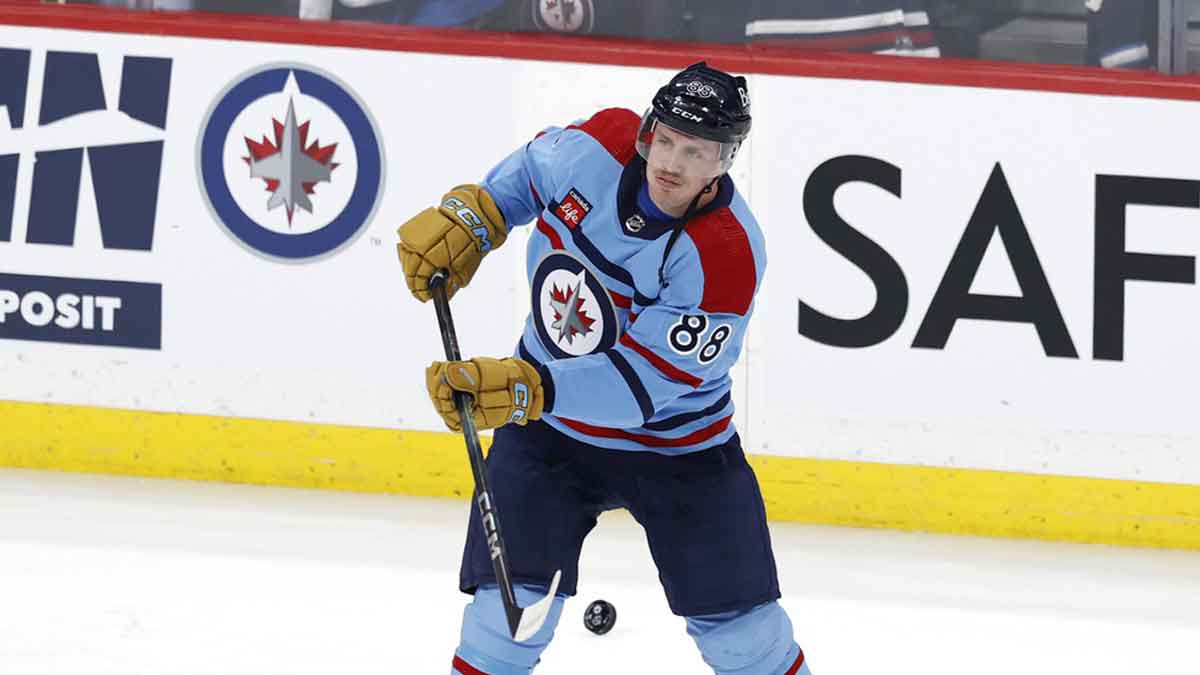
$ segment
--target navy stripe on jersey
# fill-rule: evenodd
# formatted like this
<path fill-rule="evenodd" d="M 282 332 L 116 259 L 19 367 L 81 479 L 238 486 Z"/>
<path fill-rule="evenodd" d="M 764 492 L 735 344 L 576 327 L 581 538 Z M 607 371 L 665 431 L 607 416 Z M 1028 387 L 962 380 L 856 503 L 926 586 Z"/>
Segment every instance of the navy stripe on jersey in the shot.
<path fill-rule="evenodd" d="M 635 286 L 634 291 L 634 295 L 633 299 L 635 303 L 644 308 L 650 306 L 655 303 L 658 299 L 647 297 L 638 292 Z"/>
<path fill-rule="evenodd" d="M 543 393 L 543 412 L 547 413 L 552 411 L 554 404 L 556 391 L 554 382 L 548 368 L 543 364 L 530 361 L 530 364 L 534 366 L 540 376 Z"/>
<path fill-rule="evenodd" d="M 653 417 L 655 411 L 650 396 L 645 387 L 631 365 L 621 354 L 613 349 L 603 352 L 610 360 L 625 381 L 635 398 L 642 413 L 644 423 Z"/>
<path fill-rule="evenodd" d="M 677 415 L 661 420 L 644 424 L 643 428 L 654 431 L 666 431 L 680 427 L 697 420 L 722 412 L 729 404 L 732 396 L 728 392 L 713 404 L 701 410 Z"/>
<path fill-rule="evenodd" d="M 610 350 L 605 353 L 626 382 L 634 396 L 642 413 L 644 422 L 654 415 L 653 405 L 650 397 L 642 382 L 632 367 L 624 357 L 614 351 Z M 518 344 L 518 351 L 520 358 L 530 363 L 540 372 L 545 371 L 545 366 L 535 358 L 525 345 L 522 337 Z M 552 409 L 547 408 L 547 412 L 552 413 Z"/>
<path fill-rule="evenodd" d="M 626 269 L 613 263 L 607 259 L 578 227 L 571 227 L 563 223 L 568 229 L 574 242 L 584 256 L 598 269 L 613 279 L 631 288 L 636 289 L 632 275 Z M 555 215 L 560 204 L 556 201 L 551 201 L 548 210 Z M 561 223 L 561 221 L 556 214 L 554 219 Z"/>

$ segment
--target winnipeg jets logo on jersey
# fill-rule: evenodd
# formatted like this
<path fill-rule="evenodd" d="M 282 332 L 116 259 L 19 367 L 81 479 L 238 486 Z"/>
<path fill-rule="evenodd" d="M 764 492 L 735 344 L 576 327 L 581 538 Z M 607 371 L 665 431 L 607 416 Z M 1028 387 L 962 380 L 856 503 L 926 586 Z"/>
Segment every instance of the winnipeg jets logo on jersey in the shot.
<path fill-rule="evenodd" d="M 565 341 L 568 345 L 574 342 L 576 336 L 587 336 L 592 330 L 592 325 L 597 321 L 588 316 L 579 292 L 587 275 L 581 271 L 574 279 L 575 286 L 568 285 L 566 289 L 560 289 L 556 283 L 550 290 L 550 306 L 554 311 L 554 323 L 550 324 L 551 329 L 558 331 L 554 336 L 555 341 L 561 344 Z"/>
<path fill-rule="evenodd" d="M 239 77 L 219 96 L 203 122 L 198 154 L 203 193 L 220 225 L 242 245 L 267 257 L 290 260 L 306 260 L 326 255 L 349 243 L 364 230 L 379 201 L 383 177 L 382 151 L 378 132 L 365 107 L 349 89 L 326 74 L 306 66 L 270 66 Z"/>
<path fill-rule="evenodd" d="M 558 358 L 580 356 L 610 349 L 614 346 L 618 337 L 618 328 L 616 311 L 608 292 L 600 281 L 580 260 L 562 251 L 552 251 L 537 264 L 531 283 L 532 296 L 531 301 L 534 327 L 544 347 Z"/>

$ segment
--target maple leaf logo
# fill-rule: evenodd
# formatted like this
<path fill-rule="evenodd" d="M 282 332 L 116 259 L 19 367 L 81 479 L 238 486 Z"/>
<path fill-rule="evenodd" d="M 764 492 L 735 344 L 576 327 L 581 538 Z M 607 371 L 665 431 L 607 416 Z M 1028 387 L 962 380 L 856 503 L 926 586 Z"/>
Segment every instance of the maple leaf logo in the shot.
<path fill-rule="evenodd" d="M 330 182 L 331 172 L 340 165 L 332 161 L 338 143 L 323 146 L 316 140 L 308 144 L 310 121 L 297 125 L 293 105 L 290 101 L 284 123 L 272 118 L 274 142 L 263 135 L 261 142 L 243 137 L 250 155 L 242 158 L 251 168 L 251 178 L 262 178 L 272 196 L 268 202 L 268 210 L 284 205 L 290 226 L 296 206 L 312 213 L 312 204 L 307 195 L 315 194 L 315 187 L 318 182 Z"/>
<path fill-rule="evenodd" d="M 575 337 L 581 335 L 586 335 L 592 331 L 592 326 L 596 320 L 589 317 L 583 308 L 584 302 L 579 293 L 583 280 L 577 280 L 574 288 L 560 289 L 556 283 L 551 286 L 550 298 L 555 320 L 550 327 L 558 331 L 557 341 L 561 343 L 564 339 L 568 344 L 572 344 Z"/>

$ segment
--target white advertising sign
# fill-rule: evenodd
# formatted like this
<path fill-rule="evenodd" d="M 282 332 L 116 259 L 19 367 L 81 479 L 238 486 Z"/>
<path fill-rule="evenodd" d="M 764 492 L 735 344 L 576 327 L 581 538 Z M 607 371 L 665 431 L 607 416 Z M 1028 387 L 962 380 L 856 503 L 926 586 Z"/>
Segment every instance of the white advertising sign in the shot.
<path fill-rule="evenodd" d="M 10 74 L 0 91 L 0 399 L 424 430 L 442 428 L 423 393 L 423 368 L 443 354 L 432 309 L 409 298 L 395 257 L 395 228 L 457 184 L 478 181 L 490 167 L 548 125 L 563 125 L 614 105 L 641 111 L 669 70 L 10 27 L 0 27 L 0 67 Z M 1200 371 L 1200 290 L 1195 287 L 1195 257 L 1200 248 L 1200 151 L 1190 139 L 1197 102 L 758 75 L 751 77 L 755 138 L 732 172 L 766 232 L 770 263 L 735 386 L 739 426 L 749 451 L 768 454 L 1200 483 L 1200 426 L 1190 394 Z M 473 284 L 452 303 L 464 355 L 512 354 L 529 304 L 522 249 L 530 227 L 486 259 Z"/>
<path fill-rule="evenodd" d="M 1195 256 L 1200 250 L 1200 172 L 1191 133 L 1200 103 L 852 81 L 774 77 L 757 80 L 758 145 L 753 164 L 755 206 L 766 224 L 772 264 L 761 300 L 751 360 L 751 434 L 755 448 L 766 452 L 800 450 L 805 456 L 1200 483 L 1200 427 L 1191 385 L 1200 373 L 1200 290 L 1195 285 Z"/>

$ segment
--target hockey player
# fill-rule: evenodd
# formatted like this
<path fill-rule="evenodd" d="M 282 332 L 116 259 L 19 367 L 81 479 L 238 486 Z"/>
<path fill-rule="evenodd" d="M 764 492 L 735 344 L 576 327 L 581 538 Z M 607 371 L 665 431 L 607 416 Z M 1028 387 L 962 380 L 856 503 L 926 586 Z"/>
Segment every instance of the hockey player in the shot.
<path fill-rule="evenodd" d="M 460 589 L 475 596 L 466 609 L 451 672 L 457 675 L 515 675 L 529 673 L 550 641 L 565 598 L 575 594 L 581 545 L 602 511 L 626 507 L 644 528 L 671 610 L 686 619 L 686 627 L 712 671 L 724 675 L 810 675 L 788 617 L 777 601 L 780 593 L 761 493 L 732 423 L 729 369 L 737 359 L 766 262 L 762 232 L 727 172 L 751 129 L 747 81 L 699 63 L 681 71 L 656 93 L 646 114 L 610 108 L 567 128 L 549 128 L 494 167 L 479 185 L 461 185 L 399 228 L 399 254 L 411 293 L 425 302 L 429 275 L 439 268 L 449 269 L 448 294 L 468 285 L 483 256 L 503 244 L 512 226 L 536 220 L 525 263 L 531 288 L 531 311 L 513 357 L 434 363 L 427 370 L 427 390 L 449 429 L 461 430 L 452 391 L 471 393 L 478 427 L 497 428 L 486 464 L 495 507 L 503 523 L 518 600 L 523 606 L 544 595 L 555 569 L 564 572 L 558 595 L 543 628 L 525 643 L 511 640 L 479 518 L 470 520 L 460 577 Z"/>

